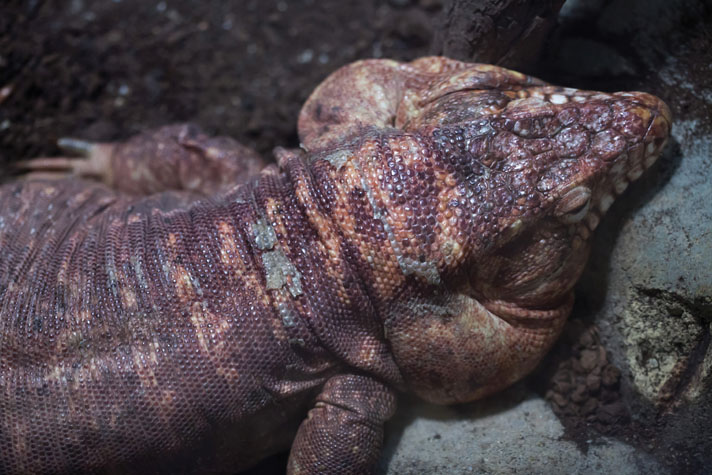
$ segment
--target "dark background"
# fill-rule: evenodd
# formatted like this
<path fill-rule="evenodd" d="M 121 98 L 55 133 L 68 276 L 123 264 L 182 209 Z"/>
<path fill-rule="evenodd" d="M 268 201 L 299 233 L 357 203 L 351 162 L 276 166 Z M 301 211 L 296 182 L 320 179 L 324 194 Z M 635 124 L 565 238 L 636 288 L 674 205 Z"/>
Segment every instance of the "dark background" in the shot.
<path fill-rule="evenodd" d="M 443 54 L 463 60 L 494 62 L 522 70 L 561 85 L 610 91 L 640 89 L 658 95 L 672 107 L 673 114 L 710 123 L 712 102 L 698 99 L 696 85 L 712 85 L 712 1 L 642 1 L 586 0 L 570 3 L 557 15 L 561 1 L 516 2 L 437 0 L 280 0 L 208 1 L 186 0 L 10 0 L 0 5 L 0 180 L 9 177 L 9 165 L 17 159 L 59 154 L 55 141 L 64 135 L 93 140 L 118 140 L 148 128 L 179 121 L 194 121 L 211 133 L 230 135 L 268 157 L 275 146 L 297 146 L 296 119 L 301 104 L 320 81 L 340 66 L 361 58 L 378 57 L 408 60 L 429 54 Z M 705 456 L 682 442 L 676 447 L 656 446 L 656 431 L 664 430 L 665 422 L 654 409 L 646 417 L 632 417 L 618 392 L 620 374 L 607 358 L 583 362 L 600 344 L 594 322 L 574 318 L 547 361 L 526 383 L 549 400 L 567 429 L 567 437 L 580 442 L 596 434 L 611 434 L 637 446 L 657 448 L 670 466 L 682 471 L 703 471 Z M 661 82 L 656 72 L 672 58 L 688 86 L 672 87 Z M 611 384 L 594 395 L 585 389 L 590 364 L 598 365 Z M 574 315 L 586 315 L 599 296 L 580 298 Z M 276 458 L 253 472 L 280 471 L 285 458 Z"/>
<path fill-rule="evenodd" d="M 170 0 L 9 0 L 0 5 L 0 162 L 57 153 L 56 138 L 69 135 L 98 140 L 120 139 L 151 127 L 179 121 L 193 120 L 210 132 L 230 135 L 268 155 L 274 146 L 297 146 L 295 124 L 299 108 L 315 85 L 338 67 L 361 58 L 382 57 L 407 60 L 439 52 L 458 59 L 500 63 L 569 86 L 606 90 L 646 88 L 666 100 L 674 109 L 690 105 L 678 98 L 684 93 L 648 84 L 651 75 L 673 50 L 693 75 L 710 82 L 710 1 L 668 2 L 674 11 L 656 15 L 654 23 L 637 11 L 659 2 L 584 0 L 557 19 L 556 10 L 561 1 L 407 0 L 234 0 L 228 1 Z M 532 11 L 553 24 L 540 28 L 541 35 L 522 35 Z M 604 9 L 611 3 L 631 4 L 613 16 Z M 490 4 L 514 4 L 503 13 Z M 623 26 L 610 25 L 616 18 Z"/>

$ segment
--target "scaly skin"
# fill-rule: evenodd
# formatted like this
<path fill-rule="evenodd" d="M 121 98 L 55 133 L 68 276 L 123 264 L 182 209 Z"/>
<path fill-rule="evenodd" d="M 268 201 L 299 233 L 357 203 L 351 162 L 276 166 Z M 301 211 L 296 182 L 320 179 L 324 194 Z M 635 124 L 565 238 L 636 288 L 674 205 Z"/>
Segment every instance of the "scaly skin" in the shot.
<path fill-rule="evenodd" d="M 32 179 L 53 168 L 51 159 L 29 162 L 30 179 L 0 187 L 0 473 L 237 471 L 290 444 L 298 425 L 289 460 L 289 473 L 369 473 L 378 459 L 384 422 L 395 411 L 395 390 L 412 391 L 436 404 L 468 401 L 489 395 L 529 373 L 556 339 L 572 306 L 572 289 L 587 259 L 590 234 L 615 197 L 659 156 L 670 131 L 670 112 L 658 98 L 642 93 L 607 94 L 559 88 L 502 68 L 432 57 L 405 64 L 383 60 L 361 61 L 334 72 L 308 99 L 298 121 L 304 150 L 278 150 L 280 169 L 273 166 L 248 179 L 260 158 L 230 139 L 211 139 L 185 125 L 165 128 L 121 144 L 89 146 L 87 159 L 58 159 L 54 165 L 75 175 L 61 180 Z M 97 175 L 105 184 L 81 180 L 80 175 Z"/>

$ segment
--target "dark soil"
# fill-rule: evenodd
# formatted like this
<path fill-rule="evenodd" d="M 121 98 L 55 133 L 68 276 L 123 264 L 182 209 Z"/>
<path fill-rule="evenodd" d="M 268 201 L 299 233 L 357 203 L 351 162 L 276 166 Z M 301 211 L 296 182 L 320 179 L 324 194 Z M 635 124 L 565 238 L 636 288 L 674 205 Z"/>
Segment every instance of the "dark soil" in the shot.
<path fill-rule="evenodd" d="M 586 325 L 581 319 L 572 319 L 568 323 L 559 343 L 548 356 L 546 362 L 542 367 L 542 377 L 535 380 L 544 383 L 540 388 L 564 424 L 568 436 L 579 443 L 581 447 L 586 447 L 585 441 L 599 434 L 620 435 L 622 429 L 630 420 L 630 416 L 619 392 L 621 372 L 609 362 L 607 352 L 601 343 L 596 327 Z"/>
<path fill-rule="evenodd" d="M 210 132 L 230 135 L 268 155 L 274 146 L 298 146 L 295 128 L 299 108 L 313 88 L 337 67 L 364 57 L 389 57 L 407 60 L 427 54 L 433 35 L 432 19 L 441 8 L 440 0 L 347 1 L 281 0 L 246 0 L 196 2 L 185 0 L 82 0 L 60 1 L 27 0 L 4 3 L 0 8 L 0 158 L 3 163 L 17 159 L 57 153 L 56 139 L 63 136 L 79 136 L 86 139 L 109 140 L 124 138 L 150 127 L 178 121 L 195 121 Z"/>

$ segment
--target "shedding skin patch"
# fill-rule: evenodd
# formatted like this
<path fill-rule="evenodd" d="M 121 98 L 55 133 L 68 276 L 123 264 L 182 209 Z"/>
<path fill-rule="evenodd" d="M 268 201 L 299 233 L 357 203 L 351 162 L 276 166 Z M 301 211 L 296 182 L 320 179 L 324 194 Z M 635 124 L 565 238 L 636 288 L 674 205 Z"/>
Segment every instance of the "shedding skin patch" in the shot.
<path fill-rule="evenodd" d="M 277 309 L 282 323 L 285 328 L 293 328 L 296 324 L 297 315 L 295 313 L 290 307 L 289 303 L 285 302 L 278 302 Z"/>
<path fill-rule="evenodd" d="M 331 153 L 324 158 L 324 160 L 330 163 L 338 170 L 340 170 L 350 158 L 352 155 L 349 150 L 342 149 L 335 152 Z"/>
<path fill-rule="evenodd" d="M 265 270 L 266 288 L 270 290 L 280 289 L 285 286 L 293 297 L 297 297 L 303 293 L 301 282 L 301 275 L 293 264 L 281 250 L 277 250 L 268 252 L 262 254 L 262 262 Z"/>
<path fill-rule="evenodd" d="M 271 225 L 264 219 L 259 219 L 252 225 L 252 230 L 255 243 L 258 249 L 264 250 L 268 250 L 273 248 L 278 240 L 275 232 Z"/>
<path fill-rule="evenodd" d="M 297 315 L 292 308 L 287 292 L 279 292 L 274 294 L 274 305 L 277 315 L 275 316 L 270 315 L 269 319 L 274 337 L 281 341 L 287 341 L 288 338 L 287 329 L 294 327 L 297 321 Z"/>
<path fill-rule="evenodd" d="M 414 275 L 422 278 L 427 282 L 433 285 L 441 284 L 441 279 L 437 265 L 433 262 L 417 260 L 409 257 L 401 256 L 398 260 L 401 269 L 405 275 Z"/>
<path fill-rule="evenodd" d="M 220 220 L 217 225 L 219 243 L 219 254 L 221 263 L 229 270 L 229 274 L 239 288 L 249 288 L 257 300 L 266 306 L 269 302 L 269 298 L 264 291 L 265 288 L 258 275 L 254 271 L 243 259 L 238 243 L 236 240 L 237 232 L 233 226 L 224 220 Z M 251 229 L 255 229 L 252 225 Z"/>

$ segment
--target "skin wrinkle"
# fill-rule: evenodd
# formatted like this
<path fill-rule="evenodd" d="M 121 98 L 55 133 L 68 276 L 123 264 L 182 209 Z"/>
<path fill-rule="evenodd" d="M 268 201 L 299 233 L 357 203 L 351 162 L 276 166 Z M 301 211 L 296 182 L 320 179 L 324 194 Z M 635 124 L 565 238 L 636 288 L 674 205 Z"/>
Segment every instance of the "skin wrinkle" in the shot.
<path fill-rule="evenodd" d="M 644 93 L 608 94 L 561 88 L 503 68 L 430 57 L 404 64 L 388 60 L 364 60 L 341 68 L 323 82 L 306 101 L 298 121 L 301 150 L 278 149 L 279 169 L 231 139 L 209 137 L 193 125 L 175 125 L 153 130 L 119 144 L 86 145 L 86 157 L 59 160 L 71 176 L 53 182 L 31 178 L 0 189 L 0 473 L 118 472 L 122 473 L 239 471 L 292 444 L 288 473 L 371 473 L 379 457 L 384 422 L 395 412 L 396 390 L 409 391 L 437 404 L 470 401 L 497 392 L 531 371 L 556 339 L 573 305 L 572 289 L 587 259 L 590 235 L 615 197 L 659 155 L 670 132 L 670 112 L 660 100 Z M 50 159 L 24 163 L 28 170 L 42 172 Z M 105 185 L 80 179 L 92 175 Z"/>

